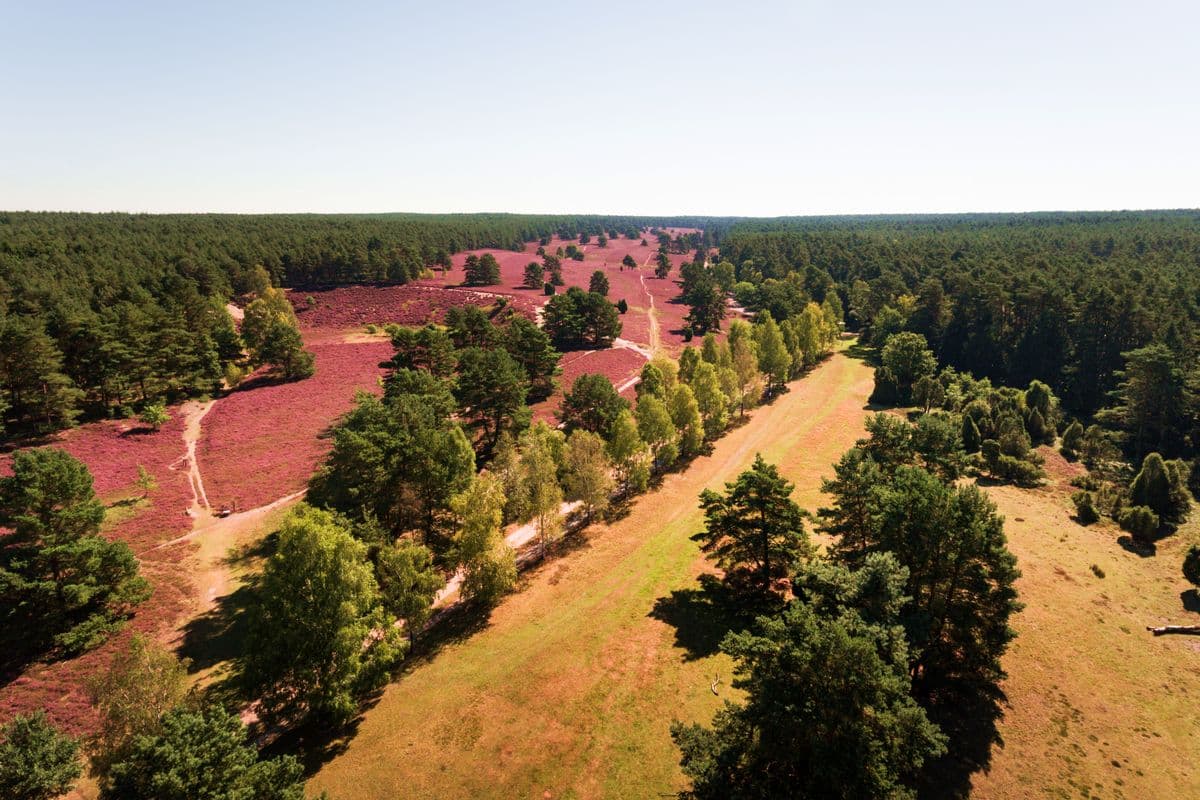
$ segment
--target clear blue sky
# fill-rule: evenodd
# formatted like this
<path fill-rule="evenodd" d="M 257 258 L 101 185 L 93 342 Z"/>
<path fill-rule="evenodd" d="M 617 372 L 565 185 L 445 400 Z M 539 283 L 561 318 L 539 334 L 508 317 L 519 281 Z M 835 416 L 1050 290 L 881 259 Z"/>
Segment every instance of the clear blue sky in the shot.
<path fill-rule="evenodd" d="M 1200 207 L 1200 2 L 707 2 L 503 3 L 436 0 L 419 3 L 73 2 L 0 0 L 3 115 L 0 119 L 0 209 L 155 211 L 467 211 L 760 214 Z"/>

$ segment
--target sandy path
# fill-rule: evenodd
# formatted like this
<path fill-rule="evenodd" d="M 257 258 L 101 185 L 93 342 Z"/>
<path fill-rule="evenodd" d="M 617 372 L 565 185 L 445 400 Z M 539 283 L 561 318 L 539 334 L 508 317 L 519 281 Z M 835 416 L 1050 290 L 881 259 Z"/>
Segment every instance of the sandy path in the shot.
<path fill-rule="evenodd" d="M 722 656 L 693 657 L 680 645 L 675 627 L 651 614 L 660 599 L 695 586 L 695 574 L 708 568 L 691 536 L 703 523 L 696 497 L 703 488 L 720 488 L 762 452 L 766 459 L 787 464 L 785 474 L 797 482 L 797 499 L 809 508 L 832 464 L 862 433 L 872 378 L 869 366 L 837 354 L 717 442 L 711 455 L 696 459 L 686 471 L 667 475 L 658 490 L 637 500 L 623 520 L 589 528 L 576 548 L 533 572 L 526 588 L 502 602 L 483 631 L 453 644 L 388 688 L 378 704 L 366 714 L 345 752 L 326 763 L 310 782 L 309 791 L 327 790 L 341 800 L 408 797 L 567 797 L 652 797 L 682 789 L 677 755 L 667 730 L 672 717 L 707 721 L 723 700 L 709 689 L 715 672 L 729 682 L 728 663 Z"/>
<path fill-rule="evenodd" d="M 169 468 L 174 469 L 176 465 L 183 463 L 187 464 L 189 484 L 193 495 L 193 503 L 188 513 L 195 519 L 203 514 L 212 512 L 205 490 L 196 455 L 196 447 L 202 432 L 202 420 L 214 406 L 215 399 L 203 403 L 196 401 L 188 401 L 180 408 L 186 421 L 182 436 L 185 446 L 185 453 Z"/>

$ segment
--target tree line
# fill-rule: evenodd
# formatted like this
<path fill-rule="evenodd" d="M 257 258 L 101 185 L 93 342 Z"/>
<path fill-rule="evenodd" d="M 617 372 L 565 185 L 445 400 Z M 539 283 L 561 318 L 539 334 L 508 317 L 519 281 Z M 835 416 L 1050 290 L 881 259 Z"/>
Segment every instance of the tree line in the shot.
<path fill-rule="evenodd" d="M 643 229 L 654 226 L 705 227 L 711 240 L 726 223 L 719 219 L 509 215 L 148 215 L 2 212 L 0 224 L 0 417 L 14 432 L 55 430 L 81 415 L 125 414 L 149 402 L 207 392 L 219 385 L 230 365 L 239 366 L 241 351 L 235 327 L 224 307 L 231 298 L 262 295 L 264 268 L 269 286 L 286 287 L 378 282 L 403 283 L 438 265 L 448 267 L 453 253 L 479 248 L 521 249 L 525 243 L 557 235 L 574 238 L 584 232 L 641 238 Z M 284 367 L 292 373 L 303 372 L 303 358 Z"/>

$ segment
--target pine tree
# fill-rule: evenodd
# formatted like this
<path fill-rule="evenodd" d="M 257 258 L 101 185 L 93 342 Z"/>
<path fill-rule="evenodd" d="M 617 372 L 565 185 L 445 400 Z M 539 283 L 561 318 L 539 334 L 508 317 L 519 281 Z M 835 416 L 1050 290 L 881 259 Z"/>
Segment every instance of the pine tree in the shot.
<path fill-rule="evenodd" d="M 150 595 L 149 583 L 139 575 L 137 562 L 126 543 L 108 540 L 98 534 L 105 510 L 94 493 L 92 476 L 85 465 L 65 452 L 54 447 L 19 451 L 12 460 L 12 475 L 0 480 L 0 525 L 12 531 L 0 538 L 0 595 L 5 599 L 0 617 L 4 637 L 15 651 L 27 646 L 46 647 L 48 639 L 68 653 L 78 652 L 96 646 L 115 630 L 134 607 Z"/>
<path fill-rule="evenodd" d="M 724 494 L 705 489 L 700 498 L 706 521 L 706 529 L 695 537 L 726 574 L 728 580 L 739 581 L 750 578 L 759 592 L 768 592 L 774 580 L 788 573 L 797 562 L 809 556 L 812 551 L 803 523 L 803 513 L 791 498 L 793 486 L 781 477 L 776 467 L 765 462 L 757 454 L 753 465 L 727 486 Z"/>

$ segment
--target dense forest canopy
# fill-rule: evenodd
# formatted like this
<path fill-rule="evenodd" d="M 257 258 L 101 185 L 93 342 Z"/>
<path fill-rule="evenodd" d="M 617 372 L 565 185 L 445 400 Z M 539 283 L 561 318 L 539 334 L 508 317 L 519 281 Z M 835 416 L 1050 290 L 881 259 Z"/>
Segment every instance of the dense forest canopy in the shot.
<path fill-rule="evenodd" d="M 819 302 L 835 286 L 847 310 L 848 325 L 868 331 L 876 323 L 925 334 L 940 362 L 1010 385 L 1025 385 L 1035 378 L 1048 382 L 1073 412 L 1090 413 L 1106 404 L 1124 365 L 1123 353 L 1157 341 L 1167 345 L 1183 365 L 1195 362 L 1200 311 L 1200 211 L 1173 211 L 786 218 L 739 221 L 720 237 L 721 257 L 735 265 L 738 280 L 761 286 L 772 281 L 797 281 Z"/>

